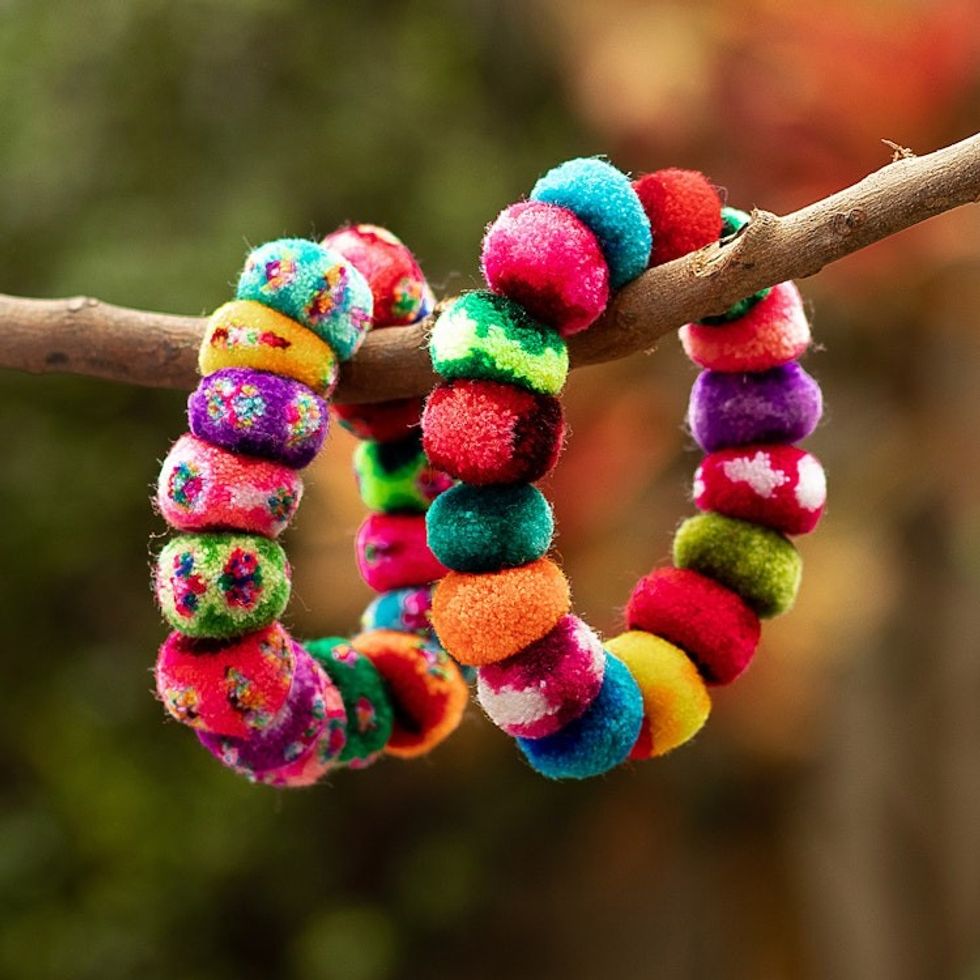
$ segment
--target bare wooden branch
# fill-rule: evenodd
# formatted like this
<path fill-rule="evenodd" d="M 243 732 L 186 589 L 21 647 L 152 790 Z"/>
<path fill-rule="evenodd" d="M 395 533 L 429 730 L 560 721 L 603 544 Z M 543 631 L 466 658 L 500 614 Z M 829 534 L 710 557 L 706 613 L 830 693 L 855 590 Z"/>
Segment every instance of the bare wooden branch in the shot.
<path fill-rule="evenodd" d="M 924 220 L 965 204 L 980 202 L 980 133 L 951 146 L 918 158 L 903 148 L 890 163 L 847 189 L 783 217 L 757 209 L 743 234 L 725 246 L 715 245 L 647 272 L 618 293 L 601 321 L 569 342 L 573 367 L 607 361 L 652 348 L 659 338 L 685 323 L 720 312 L 740 298 L 784 280 L 809 277 L 832 262 Z M 0 366 L 36 373 L 57 371 L 82 374 L 136 385 L 190 389 L 196 384 L 196 351 L 203 333 L 205 319 L 129 310 L 87 298 L 40 300 L 0 296 Z M 425 393 L 435 383 L 425 345 L 432 318 L 412 327 L 383 329 L 371 334 L 354 360 L 345 366 L 336 400 L 350 402 L 377 401 Z"/>

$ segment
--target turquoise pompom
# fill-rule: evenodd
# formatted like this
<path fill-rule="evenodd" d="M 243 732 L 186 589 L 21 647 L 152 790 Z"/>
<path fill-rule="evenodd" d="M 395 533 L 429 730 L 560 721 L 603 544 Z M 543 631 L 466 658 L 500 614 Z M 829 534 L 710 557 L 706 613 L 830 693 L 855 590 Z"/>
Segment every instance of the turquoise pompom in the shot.
<path fill-rule="evenodd" d="M 554 527 L 551 507 L 540 491 L 528 484 L 483 487 L 460 484 L 437 497 L 430 508 L 426 519 L 429 548 L 442 564 L 451 569 L 463 572 L 485 572 L 528 564 L 544 555 L 551 543 Z"/>
<path fill-rule="evenodd" d="M 652 244 L 650 222 L 628 177 L 608 162 L 598 158 L 576 158 L 555 167 L 538 180 L 531 193 L 531 199 L 558 205 L 575 213 L 596 235 L 610 269 L 610 283 L 613 289 L 618 289 L 641 274 L 648 265 Z"/>

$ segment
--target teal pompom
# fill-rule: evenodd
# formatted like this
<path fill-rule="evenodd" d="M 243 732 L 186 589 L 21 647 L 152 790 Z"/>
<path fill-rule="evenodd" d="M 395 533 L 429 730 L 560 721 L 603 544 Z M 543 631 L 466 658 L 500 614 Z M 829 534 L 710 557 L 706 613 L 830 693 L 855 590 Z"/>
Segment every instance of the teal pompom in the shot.
<path fill-rule="evenodd" d="M 753 294 L 738 301 L 721 314 L 706 317 L 697 322 L 706 325 L 721 325 L 740 318 L 750 311 L 756 304 L 769 295 L 771 290 L 767 287 L 760 290 Z M 750 214 L 733 207 L 725 206 L 721 209 L 722 229 L 720 240 L 722 244 L 726 244 L 735 238 L 751 220 Z"/>
<path fill-rule="evenodd" d="M 608 162 L 598 158 L 576 158 L 555 167 L 538 180 L 531 193 L 531 199 L 561 206 L 573 212 L 596 235 L 610 270 L 610 284 L 613 289 L 618 289 L 641 274 L 647 267 L 652 245 L 650 222 L 628 177 Z"/>
<path fill-rule="evenodd" d="M 426 520 L 429 548 L 444 566 L 459 572 L 485 572 L 524 565 L 536 560 L 545 554 L 551 543 L 554 527 L 551 508 L 544 496 L 533 486 L 527 484 L 483 487 L 460 484 L 440 495 L 429 509 Z"/>

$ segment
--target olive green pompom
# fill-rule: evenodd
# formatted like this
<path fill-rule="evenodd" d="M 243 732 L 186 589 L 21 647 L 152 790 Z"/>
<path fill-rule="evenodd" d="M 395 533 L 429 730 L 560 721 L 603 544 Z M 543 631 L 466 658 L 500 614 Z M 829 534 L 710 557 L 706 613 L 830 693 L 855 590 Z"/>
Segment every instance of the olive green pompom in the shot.
<path fill-rule="evenodd" d="M 452 479 L 430 465 L 422 449 L 420 433 L 416 432 L 403 439 L 390 442 L 365 441 L 359 444 L 353 455 L 353 466 L 361 498 L 369 510 L 389 513 L 425 511 L 433 499 L 453 484 Z"/>

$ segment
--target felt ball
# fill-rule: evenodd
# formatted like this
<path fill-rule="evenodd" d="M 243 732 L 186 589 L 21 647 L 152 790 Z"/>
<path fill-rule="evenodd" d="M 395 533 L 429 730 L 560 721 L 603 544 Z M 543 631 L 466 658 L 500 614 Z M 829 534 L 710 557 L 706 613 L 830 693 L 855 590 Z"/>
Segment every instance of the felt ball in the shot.
<path fill-rule="evenodd" d="M 656 266 L 698 250 L 718 240 L 722 232 L 721 203 L 717 190 L 702 173 L 692 170 L 670 168 L 647 174 L 634 181 L 632 185 L 650 222 L 653 244 L 648 265 Z"/>
<path fill-rule="evenodd" d="M 436 321 L 430 340 L 430 353 L 434 370 L 445 379 L 475 378 L 512 384 L 545 394 L 555 395 L 563 387 L 568 371 L 568 355 L 566 343 L 556 331 L 535 320 L 516 302 L 487 291 L 475 291 L 461 296 L 446 307 Z"/>
<path fill-rule="evenodd" d="M 325 401 L 300 382 L 268 373 L 245 369 L 224 369 L 202 379 L 188 400 L 189 428 L 193 434 L 210 443 L 233 452 L 274 460 L 296 469 L 305 467 L 317 454 L 327 436 L 328 414 Z"/>
<path fill-rule="evenodd" d="M 604 310 L 609 298 L 609 270 L 596 237 L 570 210 L 554 205 L 537 202 L 520 202 L 505 209 L 489 227 L 483 241 L 481 260 L 483 275 L 490 289 L 519 303 L 535 318 L 567 337 L 587 329 Z"/>
<path fill-rule="evenodd" d="M 628 757 L 640 734 L 644 713 L 644 705 L 640 689 L 625 664 L 611 653 L 607 653 L 602 685 L 598 695 L 583 714 L 552 735 L 534 739 L 519 738 L 516 743 L 535 771 L 553 779 L 583 779 L 600 775 L 614 768 Z"/>
<path fill-rule="evenodd" d="M 453 485 L 453 479 L 431 465 L 423 452 L 421 432 L 416 431 L 403 439 L 392 442 L 365 441 L 358 445 L 353 455 L 354 472 L 361 499 L 370 510 L 392 513 L 399 512 L 424 512 L 435 498 Z"/>
<path fill-rule="evenodd" d="M 405 514 L 370 514 L 357 531 L 355 547 L 359 571 L 366 584 L 375 591 L 383 592 L 415 585 L 424 585 L 442 577 L 447 571 L 432 554 L 426 542 L 425 521 L 423 515 Z"/>
<path fill-rule="evenodd" d="M 683 649 L 696 665 L 702 677 L 710 684 L 721 685 L 730 683 L 746 669 L 757 648 L 761 631 L 759 618 L 739 596 L 712 579 L 689 570 L 674 568 L 657 568 L 635 585 L 626 610 L 628 628 L 654 634 Z"/>
<path fill-rule="evenodd" d="M 339 691 L 346 709 L 347 721 L 347 741 L 337 760 L 355 769 L 364 768 L 378 757 L 388 742 L 393 729 L 394 715 L 392 703 L 380 674 L 369 658 L 361 654 L 346 640 L 339 638 L 324 638 L 306 642 L 305 647 L 326 673 Z"/>
<path fill-rule="evenodd" d="M 705 457 L 696 472 L 694 480 L 694 501 L 698 509 L 716 512 L 793 535 L 811 532 L 819 521 L 826 503 L 826 480 L 823 468 L 814 456 L 793 446 L 781 445 L 758 445 L 718 451 Z"/>
<path fill-rule="evenodd" d="M 457 666 L 439 646 L 421 637 L 393 631 L 377 630 L 357 635 L 350 643 L 371 661 L 383 678 L 394 709 L 394 727 L 385 750 L 387 754 L 402 758 L 411 758 L 427 753 L 452 733 L 460 723 L 468 700 L 468 690 Z"/>
<path fill-rule="evenodd" d="M 433 503 L 426 517 L 427 539 L 433 554 L 447 568 L 463 572 L 484 572 L 527 564 L 543 556 L 550 546 L 554 529 L 552 508 L 538 489 L 526 484 L 481 487 L 460 484 L 440 495 Z"/>
<path fill-rule="evenodd" d="M 225 368 L 249 368 L 293 378 L 322 395 L 328 396 L 336 386 L 339 373 L 339 362 L 331 347 L 301 324 L 258 302 L 238 300 L 223 304 L 210 318 L 199 352 L 198 367 L 203 376 Z"/>
<path fill-rule="evenodd" d="M 431 613 L 432 586 L 426 585 L 396 589 L 384 592 L 375 598 L 366 608 L 361 617 L 361 631 L 365 632 L 377 629 L 393 630 L 430 636 L 432 632 Z"/>
<path fill-rule="evenodd" d="M 566 614 L 547 634 L 512 657 L 480 668 L 477 675 L 477 696 L 481 705 L 494 724 L 513 737 L 538 738 L 552 734 L 582 714 L 599 694 L 604 674 L 606 658 L 600 638 L 580 618 Z"/>
<path fill-rule="evenodd" d="M 566 162 L 552 169 L 537 181 L 530 195 L 531 199 L 560 206 L 572 211 L 596 235 L 609 268 L 611 288 L 618 289 L 638 276 L 646 269 L 652 245 L 650 224 L 639 198 L 628 177 L 608 162 L 598 158 L 578 158 Z"/>
<path fill-rule="evenodd" d="M 369 286 L 373 297 L 374 328 L 412 324 L 422 316 L 428 287 L 423 272 L 412 253 L 399 238 L 385 228 L 370 224 L 357 224 L 341 228 L 325 237 L 321 244 L 343 256 L 363 275 Z"/>
<path fill-rule="evenodd" d="M 485 574 L 450 572 L 438 583 L 433 593 L 432 620 L 439 640 L 454 659 L 465 665 L 480 666 L 500 661 L 517 653 L 549 632 L 569 610 L 570 596 L 568 583 L 560 568 L 546 557 L 529 564 Z"/>
<path fill-rule="evenodd" d="M 228 638 L 266 627 L 284 611 L 290 592 L 290 567 L 284 551 L 276 542 L 258 536 L 236 533 L 183 534 L 169 540 L 157 558 L 154 582 L 157 599 L 164 617 L 173 628 L 188 636 L 200 638 Z"/>
<path fill-rule="evenodd" d="M 427 398 L 422 424 L 424 449 L 432 464 L 460 480 L 476 485 L 536 482 L 555 466 L 564 443 L 565 423 L 561 405 L 557 398 L 494 382 L 461 380 L 437 386 Z"/>
<path fill-rule="evenodd" d="M 771 529 L 714 513 L 705 513 L 690 518 L 682 523 L 675 535 L 673 547 L 674 564 L 680 568 L 687 568 L 714 579 L 740 596 L 760 617 L 767 618 L 787 612 L 795 602 L 802 574 L 802 561 L 796 549 L 782 534 Z"/>
<path fill-rule="evenodd" d="M 722 372 L 761 372 L 794 360 L 805 352 L 811 341 L 810 329 L 798 288 L 791 280 L 771 288 L 766 297 L 755 304 L 742 316 L 722 325 L 686 324 L 680 331 L 681 342 L 687 356 L 699 366 Z"/>
<path fill-rule="evenodd" d="M 417 397 L 375 403 L 357 404 L 334 404 L 333 409 L 340 425 L 359 439 L 386 442 L 402 439 L 418 429 L 424 399 Z"/>
<path fill-rule="evenodd" d="M 644 716 L 640 734 L 630 753 L 632 759 L 645 759 L 663 755 L 690 740 L 706 724 L 711 708 L 711 699 L 704 682 L 690 658 L 678 647 L 659 637 L 640 631 L 628 631 L 607 642 L 606 648 L 623 661 L 640 688 L 644 706 Z"/>
<path fill-rule="evenodd" d="M 793 443 L 805 438 L 816 428 L 822 413 L 822 395 L 818 383 L 794 361 L 759 373 L 724 373 L 706 370 L 701 372 L 693 385 L 688 410 L 688 423 L 696 441 L 705 452 L 754 443 Z"/>
<path fill-rule="evenodd" d="M 293 643 L 287 631 L 276 621 L 268 626 L 232 641 L 195 640 L 175 631 L 170 634 L 160 648 L 155 667 L 156 690 L 168 713 L 178 721 L 193 728 L 221 735 L 243 737 L 270 725 L 284 705 L 290 690 L 295 663 Z"/>
<path fill-rule="evenodd" d="M 275 538 L 286 527 L 299 505 L 303 490 L 303 482 L 295 470 L 279 464 L 230 452 L 187 433 L 176 441 L 164 461 L 158 481 L 156 499 L 161 514 L 171 527 L 186 531 L 221 529 L 238 530 Z"/>
<path fill-rule="evenodd" d="M 370 287 L 362 274 L 343 256 L 315 242 L 302 239 L 281 239 L 261 245 L 249 254 L 239 280 L 236 299 L 259 302 L 301 323 L 329 345 L 341 361 L 349 360 L 361 345 L 372 323 L 373 301 Z"/>

